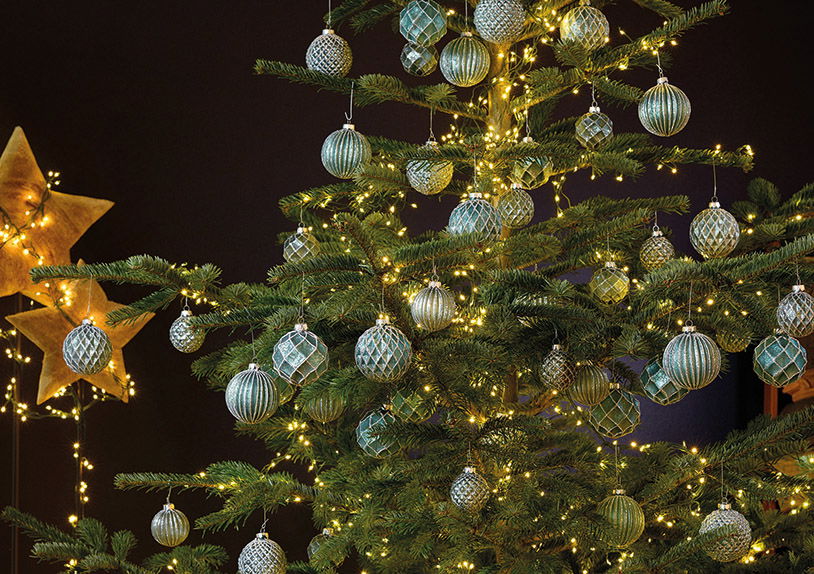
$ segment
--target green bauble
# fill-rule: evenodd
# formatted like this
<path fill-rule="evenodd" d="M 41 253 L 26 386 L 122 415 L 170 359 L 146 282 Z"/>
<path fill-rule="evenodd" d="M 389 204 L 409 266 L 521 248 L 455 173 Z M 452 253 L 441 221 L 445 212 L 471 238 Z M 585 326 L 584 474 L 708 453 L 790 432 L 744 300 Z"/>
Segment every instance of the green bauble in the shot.
<path fill-rule="evenodd" d="M 532 190 L 540 187 L 548 181 L 550 172 L 552 168 L 552 162 L 550 157 L 546 156 L 530 156 L 515 161 L 512 171 L 511 178 L 514 183 L 527 190 Z M 524 144 L 534 144 L 534 139 L 529 136 L 522 139 Z"/>
<path fill-rule="evenodd" d="M 323 143 L 321 154 L 322 162 L 327 171 L 336 177 L 342 179 L 350 179 L 362 170 L 366 164 L 370 162 L 372 157 L 371 147 L 365 136 L 356 131 L 354 124 L 344 124 L 343 128 L 330 134 Z"/>
<path fill-rule="evenodd" d="M 355 431 L 358 445 L 369 456 L 376 458 L 382 458 L 390 455 L 398 450 L 398 444 L 396 440 L 382 438 L 379 434 L 386 429 L 387 426 L 395 422 L 395 418 L 387 409 L 379 409 L 373 411 L 360 421 Z"/>
<path fill-rule="evenodd" d="M 577 367 L 573 383 L 569 389 L 569 393 L 572 399 L 581 404 L 589 406 L 597 405 L 609 395 L 610 391 L 610 383 L 606 372 L 601 368 L 594 365 L 587 364 Z"/>
<path fill-rule="evenodd" d="M 776 387 L 783 387 L 800 379 L 806 369 L 807 361 L 807 351 L 796 339 L 778 330 L 773 334 L 763 339 L 755 348 L 753 358 L 754 371 L 763 382 Z"/>
<path fill-rule="evenodd" d="M 658 81 L 657 85 L 647 90 L 638 106 L 638 113 L 640 121 L 645 129 L 656 136 L 667 137 L 674 135 L 682 130 L 688 122 L 691 114 L 691 107 L 689 99 L 682 90 L 668 83 L 667 78 L 662 76 Z"/>
<path fill-rule="evenodd" d="M 267 533 L 261 532 L 256 534 L 255 538 L 244 547 L 238 558 L 238 574 L 286 574 L 287 568 L 287 560 L 283 549 L 277 542 L 270 540 Z"/>
<path fill-rule="evenodd" d="M 439 157 L 436 159 L 432 158 L 426 159 L 416 159 L 407 161 L 405 170 L 407 179 L 413 189 L 425 195 L 435 195 L 443 191 L 451 182 L 454 172 L 454 167 L 451 161 Z M 433 138 L 426 142 L 425 147 L 434 153 L 438 154 L 438 144 Z"/>
<path fill-rule="evenodd" d="M 635 500 L 625 495 L 625 490 L 617 489 L 614 493 L 600 502 L 597 507 L 597 513 L 604 517 L 610 526 L 603 534 L 603 541 L 613 548 L 626 548 L 635 542 L 642 535 L 645 525 L 645 517 L 641 507 Z"/>
<path fill-rule="evenodd" d="M 431 397 L 423 396 L 418 390 L 410 393 L 400 390 L 393 395 L 391 402 L 391 412 L 399 419 L 406 422 L 420 423 L 429 419 L 435 413 L 435 400 Z"/>
<path fill-rule="evenodd" d="M 349 43 L 330 29 L 324 29 L 321 35 L 315 38 L 309 46 L 306 55 L 306 64 L 308 69 L 323 73 L 330 76 L 343 77 L 347 75 L 352 65 L 352 52 Z"/>
<path fill-rule="evenodd" d="M 488 500 L 490 493 L 489 483 L 471 466 L 467 466 L 459 476 L 453 481 L 450 491 L 450 497 L 452 501 L 457 507 L 466 512 L 474 513 L 478 512 L 484 507 Z"/>
<path fill-rule="evenodd" d="M 575 369 L 571 359 L 562 346 L 558 344 L 554 344 L 551 349 L 543 359 L 538 368 L 538 377 L 545 387 L 556 390 L 560 392 L 567 390 L 573 383 L 575 378 Z"/>
<path fill-rule="evenodd" d="M 778 306 L 776 313 L 779 328 L 793 337 L 805 337 L 814 332 L 814 297 L 805 291 L 805 285 L 800 284 L 792 286 L 792 292 L 784 296 Z"/>
<path fill-rule="evenodd" d="M 472 87 L 485 79 L 489 71 L 491 62 L 488 48 L 479 40 L 473 37 L 471 33 L 465 31 L 461 36 L 448 43 L 441 52 L 440 63 L 441 72 L 446 80 L 454 85 L 461 87 Z"/>
<path fill-rule="evenodd" d="M 483 198 L 481 193 L 470 193 L 469 198 L 454 208 L 450 215 L 448 226 L 449 235 L 477 234 L 485 240 L 499 239 L 502 227 L 502 223 L 499 211 Z"/>
<path fill-rule="evenodd" d="M 690 240 L 694 249 L 706 259 L 726 257 L 734 250 L 738 243 L 740 235 L 739 225 L 733 215 L 720 207 L 720 203 L 714 201 L 709 203 L 709 208 L 702 211 L 691 221 L 690 232 Z"/>
<path fill-rule="evenodd" d="M 619 388 L 611 389 L 607 397 L 590 409 L 589 417 L 593 425 L 601 435 L 610 438 L 618 439 L 631 433 L 639 426 L 641 418 L 641 409 L 639 399 L 629 392 Z"/>
<path fill-rule="evenodd" d="M 251 363 L 248 368 L 232 377 L 226 388 L 225 397 L 228 410 L 238 420 L 246 424 L 255 424 L 265 421 L 275 413 L 279 404 L 276 387 L 270 374 L 260 369 L 257 364 Z"/>
<path fill-rule="evenodd" d="M 615 262 L 607 261 L 604 268 L 600 268 L 595 271 L 588 284 L 588 288 L 597 299 L 607 304 L 615 304 L 621 301 L 628 294 L 630 281 L 624 271 L 616 267 Z"/>
<path fill-rule="evenodd" d="M 398 329 L 390 324 L 388 319 L 381 318 L 376 320 L 376 325 L 365 331 L 358 339 L 355 348 L 355 361 L 358 368 L 365 377 L 375 382 L 391 382 L 400 379 L 407 371 L 410 365 L 412 356 L 412 347 L 409 339 Z"/>
<path fill-rule="evenodd" d="M 438 50 L 433 46 L 421 46 L 407 43 L 402 50 L 400 58 L 403 67 L 405 71 L 414 76 L 423 77 L 432 73 L 436 68 L 438 64 Z"/>
<path fill-rule="evenodd" d="M 285 240 L 283 254 L 286 261 L 294 263 L 300 262 L 310 257 L 318 255 L 320 250 L 320 245 L 317 239 L 304 226 L 299 226 L 294 234 L 291 235 Z"/>
<path fill-rule="evenodd" d="M 689 390 L 681 387 L 672 382 L 662 368 L 659 358 L 653 358 L 647 362 L 640 376 L 643 392 L 651 401 L 664 406 L 677 402 L 689 393 Z"/>
<path fill-rule="evenodd" d="M 307 323 L 297 323 L 293 330 L 282 336 L 274 346 L 272 355 L 274 368 L 277 373 L 294 385 L 304 386 L 318 380 L 328 368 L 328 349 L 319 336 L 308 330 Z"/>
<path fill-rule="evenodd" d="M 321 533 L 314 536 L 309 543 L 307 549 L 307 554 L 309 561 L 315 557 L 319 551 L 322 544 L 334 535 L 334 530 L 331 528 L 324 528 Z M 339 561 L 334 564 L 339 564 Z"/>
<path fill-rule="evenodd" d="M 410 43 L 419 46 L 431 46 L 440 41 L 447 31 L 447 17 L 444 8 L 432 0 L 410 0 L 401 11 L 399 21 L 400 34 Z"/>
<path fill-rule="evenodd" d="M 344 397 L 334 392 L 326 391 L 318 396 L 303 402 L 302 409 L 309 417 L 323 424 L 336 420 L 342 415 L 346 406 L 346 401 Z"/>
<path fill-rule="evenodd" d="M 534 202 L 531 196 L 517 184 L 512 184 L 510 191 L 502 195 L 498 201 L 497 208 L 503 225 L 509 228 L 518 229 L 526 226 L 532 221 L 534 214 Z"/>
<path fill-rule="evenodd" d="M 591 106 L 588 113 L 581 116 L 577 121 L 575 125 L 575 136 L 582 146 L 591 150 L 599 148 L 608 140 L 613 136 L 613 123 L 607 115 L 601 112 L 599 106 Z"/>
<path fill-rule="evenodd" d="M 186 308 L 182 310 L 181 314 L 172 324 L 169 331 L 169 337 L 172 344 L 177 350 L 186 353 L 191 353 L 197 351 L 202 345 L 205 339 L 206 333 L 204 329 L 191 324 L 192 312 Z"/>
<path fill-rule="evenodd" d="M 410 305 L 411 313 L 416 325 L 431 332 L 442 330 L 450 325 L 457 311 L 457 306 L 453 295 L 438 281 L 433 280 L 424 288 L 417 293 Z"/>
<path fill-rule="evenodd" d="M 691 325 L 683 326 L 683 332 L 672 339 L 665 348 L 662 359 L 662 367 L 669 378 L 680 387 L 691 390 L 703 388 L 712 382 L 718 375 L 720 371 L 721 358 L 720 351 L 714 341 L 706 335 L 697 332 L 695 327 Z"/>
<path fill-rule="evenodd" d="M 565 42 L 574 42 L 590 52 L 606 44 L 610 32 L 608 20 L 601 11 L 591 6 L 589 0 L 581 0 L 579 5 L 565 14 L 560 23 L 560 39 Z"/>
<path fill-rule="evenodd" d="M 730 329 L 721 329 L 716 334 L 716 340 L 722 350 L 731 353 L 736 353 L 741 352 L 747 349 L 751 341 L 752 333 L 745 329 L 738 330 Z"/>
<path fill-rule="evenodd" d="M 674 258 L 675 254 L 675 250 L 669 239 L 666 238 L 661 231 L 655 228 L 651 236 L 643 242 L 640 252 L 640 260 L 644 268 L 648 271 L 653 271 L 661 267 L 668 261 Z"/>

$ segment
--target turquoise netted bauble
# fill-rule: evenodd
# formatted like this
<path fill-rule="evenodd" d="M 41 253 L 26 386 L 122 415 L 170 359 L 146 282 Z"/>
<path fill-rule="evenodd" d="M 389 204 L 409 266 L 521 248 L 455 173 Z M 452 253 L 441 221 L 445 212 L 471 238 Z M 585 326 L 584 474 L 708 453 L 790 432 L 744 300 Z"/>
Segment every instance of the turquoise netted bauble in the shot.
<path fill-rule="evenodd" d="M 681 387 L 672 382 L 664 371 L 661 366 L 660 358 L 653 358 L 647 362 L 640 375 L 640 379 L 644 393 L 651 401 L 664 406 L 677 402 L 689 393 L 689 390 Z"/>
<path fill-rule="evenodd" d="M 395 417 L 386 409 L 379 409 L 373 411 L 360 421 L 356 428 L 356 433 L 357 443 L 364 452 L 368 455 L 375 458 L 382 458 L 393 454 L 398 448 L 398 442 L 389 438 L 384 438 L 380 435 L 387 427 L 395 421 Z"/>
<path fill-rule="evenodd" d="M 413 189 L 424 195 L 434 195 L 443 191 L 451 182 L 454 172 L 454 167 L 451 161 L 440 156 L 436 158 L 432 157 L 425 159 L 415 159 L 407 161 L 405 171 L 408 181 Z M 438 155 L 438 143 L 433 139 L 426 141 L 425 148 L 433 155 Z"/>
<path fill-rule="evenodd" d="M 452 235 L 476 234 L 485 240 L 499 239 L 502 227 L 502 223 L 499 211 L 483 198 L 481 193 L 474 192 L 469 194 L 469 198 L 462 202 L 454 208 L 450 215 L 448 226 L 448 232 Z"/>
<path fill-rule="evenodd" d="M 364 332 L 357 341 L 355 348 L 355 360 L 357 367 L 366 378 L 378 382 L 391 382 L 400 379 L 408 370 L 412 356 L 412 347 L 408 338 L 397 328 L 391 325 L 387 318 L 379 318 L 375 325 Z"/>
<path fill-rule="evenodd" d="M 599 106 L 594 105 L 589 108 L 589 112 L 581 116 L 575 123 L 575 137 L 584 148 L 591 150 L 596 149 L 600 147 L 613 136 L 613 123 L 607 115 L 601 112 Z"/>
<path fill-rule="evenodd" d="M 641 409 L 639 399 L 629 392 L 620 388 L 616 385 L 602 401 L 590 409 L 589 417 L 595 429 L 603 436 L 610 438 L 618 439 L 631 433 L 639 426 L 641 418 Z"/>
<path fill-rule="evenodd" d="M 516 184 L 512 184 L 510 191 L 502 195 L 498 200 L 497 209 L 501 219 L 502 224 L 506 227 L 516 229 L 524 227 L 530 223 L 533 219 L 535 206 L 532 198 L 523 188 Z"/>
<path fill-rule="evenodd" d="M 592 51 L 602 46 L 608 41 L 610 29 L 608 20 L 600 10 L 591 6 L 589 0 L 581 0 L 578 6 L 567 12 L 563 17 L 560 23 L 560 39 L 565 42 L 574 42 L 586 50 Z"/>
<path fill-rule="evenodd" d="M 327 171 L 336 177 L 342 179 L 350 179 L 361 171 L 372 158 L 372 153 L 370 145 L 365 136 L 356 131 L 354 124 L 344 124 L 342 129 L 335 131 L 328 136 L 322 145 L 321 156 L 322 162 Z"/>
<path fill-rule="evenodd" d="M 708 209 L 701 211 L 692 221 L 690 227 L 690 240 L 694 249 L 706 259 L 726 257 L 734 250 L 738 243 L 740 235 L 739 226 L 734 216 L 726 210 L 720 207 L 720 203 L 716 201 L 711 201 Z"/>
<path fill-rule="evenodd" d="M 433 397 L 429 397 L 418 391 L 410 392 L 399 390 L 393 396 L 391 400 L 391 412 L 399 419 L 406 422 L 420 423 L 429 419 L 435 413 L 435 401 Z"/>
<path fill-rule="evenodd" d="M 347 75 L 352 65 L 352 53 L 349 43 L 330 29 L 325 29 L 320 36 L 316 37 L 309 46 L 306 55 L 306 64 L 308 69 L 320 72 L 330 76 L 343 77 Z"/>
<path fill-rule="evenodd" d="M 457 306 L 453 295 L 438 281 L 433 280 L 429 282 L 428 286 L 420 290 L 416 295 L 410 305 L 411 314 L 417 326 L 432 332 L 441 330 L 449 326 L 454 318 L 457 311 Z"/>
<path fill-rule="evenodd" d="M 432 46 L 442 39 L 447 30 L 447 18 L 445 9 L 433 0 L 410 0 L 401 11 L 399 19 L 399 28 L 402 35 L 409 43 L 419 46 Z"/>
<path fill-rule="evenodd" d="M 521 0 L 479 0 L 475 8 L 473 19 L 478 34 L 488 42 L 501 45 L 514 43 L 522 34 L 526 17 L 526 12 Z"/>
<path fill-rule="evenodd" d="M 491 62 L 488 48 L 479 40 L 473 37 L 471 33 L 465 31 L 461 36 L 448 43 L 441 52 L 440 63 L 441 72 L 445 79 L 452 84 L 461 87 L 472 87 L 485 79 L 489 71 Z"/>
<path fill-rule="evenodd" d="M 783 297 L 778 306 L 776 314 L 779 328 L 791 336 L 800 338 L 810 335 L 814 330 L 814 297 L 805 291 L 805 285 L 799 284 L 792 287 L 792 292 Z"/>
<path fill-rule="evenodd" d="M 293 330 L 282 336 L 274 346 L 272 355 L 274 367 L 278 374 L 294 385 L 303 386 L 316 381 L 328 369 L 328 349 L 319 336 L 308 330 L 307 323 L 297 323 Z"/>
<path fill-rule="evenodd" d="M 270 374 L 260 369 L 257 364 L 251 363 L 247 369 L 236 374 L 230 381 L 226 388 L 225 399 L 228 410 L 239 421 L 248 424 L 255 424 L 265 421 L 275 413 L 279 404 L 277 388 Z"/>
<path fill-rule="evenodd" d="M 639 119 L 645 129 L 656 136 L 667 137 L 674 135 L 682 130 L 688 122 L 691 114 L 691 104 L 685 93 L 679 88 L 668 83 L 667 78 L 662 76 L 658 81 L 657 85 L 647 90 L 639 103 L 638 110 Z"/>
<path fill-rule="evenodd" d="M 623 270 L 617 268 L 614 262 L 608 261 L 605 266 L 596 270 L 592 276 L 588 284 L 588 288 L 595 297 L 602 302 L 608 304 L 615 304 L 620 302 L 628 293 L 630 284 L 630 280 Z"/>
<path fill-rule="evenodd" d="M 569 394 L 574 401 L 587 406 L 597 405 L 609 395 L 610 391 L 610 382 L 606 373 L 603 369 L 597 366 L 588 364 L 577 366 L 573 383 L 569 389 Z"/>
<path fill-rule="evenodd" d="M 782 387 L 797 381 L 804 373 L 807 363 L 807 351 L 796 339 L 778 330 L 773 334 L 763 339 L 755 348 L 753 356 L 753 365 L 755 373 L 763 382 L 776 387 Z"/>
<path fill-rule="evenodd" d="M 625 495 L 625 490 L 617 489 L 609 496 L 600 502 L 597 507 L 597 513 L 604 517 L 609 526 L 603 532 L 601 536 L 604 542 L 614 548 L 626 548 L 635 542 L 642 535 L 645 525 L 645 517 L 642 509 L 638 502 Z"/>
<path fill-rule="evenodd" d="M 714 341 L 706 335 L 698 332 L 694 326 L 687 325 L 682 328 L 682 333 L 674 337 L 665 348 L 662 359 L 662 367 L 670 380 L 680 387 L 691 390 L 703 388 L 712 382 L 719 375 L 721 364 L 721 358 L 720 351 Z"/>
<path fill-rule="evenodd" d="M 407 43 L 402 50 L 400 58 L 403 67 L 405 71 L 412 75 L 420 77 L 426 76 L 432 73 L 436 68 L 438 64 L 438 50 L 433 46 L 421 46 Z"/>

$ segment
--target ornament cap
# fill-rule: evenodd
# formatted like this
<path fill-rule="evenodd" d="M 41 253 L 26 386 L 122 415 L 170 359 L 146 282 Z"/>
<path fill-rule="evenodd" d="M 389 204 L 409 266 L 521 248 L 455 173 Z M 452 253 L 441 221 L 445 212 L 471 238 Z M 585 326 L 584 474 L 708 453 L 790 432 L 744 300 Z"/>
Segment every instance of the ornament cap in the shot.
<path fill-rule="evenodd" d="M 472 474 L 476 474 L 476 469 L 472 466 L 465 466 L 463 470 L 463 473 Z"/>
<path fill-rule="evenodd" d="M 343 123 L 342 129 L 344 129 L 354 131 L 355 129 L 355 124 L 349 123 L 345 123 L 344 125 Z"/>
<path fill-rule="evenodd" d="M 168 502 L 163 505 L 163 510 L 165 511 L 169 510 L 173 510 L 175 507 L 173 503 Z"/>
<path fill-rule="evenodd" d="M 181 311 L 181 316 L 184 317 L 188 317 L 192 316 L 192 312 L 190 310 L 186 309 L 185 309 Z"/>
<path fill-rule="evenodd" d="M 294 330 L 298 332 L 303 332 L 308 330 L 308 326 L 307 323 L 303 322 L 299 322 L 294 325 Z"/>
<path fill-rule="evenodd" d="M 470 192 L 468 195 L 468 199 L 481 199 L 484 195 L 480 192 Z"/>
<path fill-rule="evenodd" d="M 562 349 L 562 345 L 560 344 L 553 344 L 552 347 L 552 351 L 561 351 Z"/>
<path fill-rule="evenodd" d="M 85 325 L 92 325 L 92 320 L 88 318 L 86 318 L 82 320 L 82 324 Z"/>
<path fill-rule="evenodd" d="M 332 536 L 334 533 L 334 529 L 332 528 L 325 528 L 322 530 L 322 534 L 326 536 Z"/>
<path fill-rule="evenodd" d="M 250 363 L 248 366 L 248 370 L 254 371 L 258 371 L 259 369 L 259 365 L 256 363 Z"/>
<path fill-rule="evenodd" d="M 264 532 L 260 532 L 256 534 L 256 539 L 262 539 L 264 540 L 269 538 L 268 533 Z"/>
<path fill-rule="evenodd" d="M 712 209 L 717 209 L 721 207 L 721 206 L 720 202 L 716 201 L 711 201 L 709 204 L 709 208 Z"/>
<path fill-rule="evenodd" d="M 425 143 L 425 146 L 436 150 L 440 146 L 439 145 L 438 141 L 433 138 L 429 138 Z"/>
<path fill-rule="evenodd" d="M 796 293 L 799 292 L 804 292 L 805 290 L 805 285 L 802 284 L 792 285 L 792 292 Z"/>
<path fill-rule="evenodd" d="M 665 84 L 669 84 L 668 79 L 666 76 L 662 76 L 658 79 L 657 83 L 660 85 Z"/>
<path fill-rule="evenodd" d="M 387 317 L 381 317 L 377 319 L 376 320 L 376 326 L 380 326 L 389 325 L 390 323 L 389 318 Z"/>
<path fill-rule="evenodd" d="M 607 268 L 616 268 L 616 266 L 615 262 L 611 261 L 606 261 L 604 266 Z"/>
<path fill-rule="evenodd" d="M 622 388 L 621 384 L 617 382 L 613 382 L 609 383 L 609 388 L 612 390 L 618 390 Z"/>
<path fill-rule="evenodd" d="M 435 280 L 431 280 L 430 282 L 429 280 L 428 287 L 431 288 L 440 288 L 442 284 L 441 283 L 440 281 Z"/>
<path fill-rule="evenodd" d="M 719 502 L 718 509 L 721 510 L 731 510 L 731 504 L 730 504 L 727 502 L 721 502 L 720 504 Z"/>
<path fill-rule="evenodd" d="M 461 33 L 462 38 L 463 37 L 473 37 L 473 34 L 469 31 L 465 31 Z"/>
<path fill-rule="evenodd" d="M 296 230 L 296 233 L 301 234 L 306 232 L 306 228 L 302 226 L 298 226 Z"/>
<path fill-rule="evenodd" d="M 652 232 L 652 237 L 661 237 L 664 235 L 662 231 L 658 229 L 654 229 Z"/>
<path fill-rule="evenodd" d="M 522 185 L 521 185 L 518 183 L 512 182 L 510 186 L 510 188 L 513 192 L 515 190 L 519 190 L 523 189 Z"/>
<path fill-rule="evenodd" d="M 775 328 L 774 330 L 774 334 L 779 336 L 780 335 L 784 335 L 785 333 L 782 329 L 778 328 Z"/>
<path fill-rule="evenodd" d="M 333 29 L 327 28 L 322 30 L 322 34 L 324 35 L 328 35 L 335 34 L 335 32 Z"/>
<path fill-rule="evenodd" d="M 589 113 L 600 113 L 601 111 L 600 107 L 597 105 L 593 105 L 589 107 Z"/>
<path fill-rule="evenodd" d="M 626 494 L 626 492 L 623 488 L 619 487 L 621 488 L 617 488 L 612 491 L 612 494 L 617 496 L 621 496 Z"/>
<path fill-rule="evenodd" d="M 524 136 L 526 137 L 522 138 L 522 143 L 528 143 L 526 144 L 536 143 L 533 137 L 529 136 Z"/>
<path fill-rule="evenodd" d="M 692 333 L 696 332 L 696 327 L 693 325 L 685 325 L 681 330 L 685 333 Z"/>

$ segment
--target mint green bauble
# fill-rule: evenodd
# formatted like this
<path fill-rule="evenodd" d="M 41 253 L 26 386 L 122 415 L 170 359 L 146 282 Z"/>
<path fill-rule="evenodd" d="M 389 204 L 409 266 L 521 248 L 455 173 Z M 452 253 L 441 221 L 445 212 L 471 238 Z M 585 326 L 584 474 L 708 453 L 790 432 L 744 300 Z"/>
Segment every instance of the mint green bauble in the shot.
<path fill-rule="evenodd" d="M 358 369 L 368 379 L 377 382 L 392 382 L 401 378 L 407 371 L 410 365 L 412 356 L 412 347 L 408 338 L 397 328 L 391 325 L 385 317 L 376 320 L 376 325 L 365 331 L 358 339 L 355 348 L 355 361 Z"/>
<path fill-rule="evenodd" d="M 615 304 L 620 302 L 628 293 L 630 284 L 630 280 L 623 270 L 617 268 L 614 262 L 608 261 L 605 266 L 596 270 L 592 276 L 588 284 L 588 288 L 595 297 L 602 302 L 608 304 Z"/>
<path fill-rule="evenodd" d="M 481 41 L 473 37 L 471 33 L 465 31 L 461 36 L 448 43 L 441 52 L 440 63 L 441 72 L 445 79 L 452 84 L 461 87 L 470 87 L 478 84 L 486 78 L 491 65 L 489 50 Z"/>
<path fill-rule="evenodd" d="M 447 31 L 447 18 L 445 9 L 433 0 L 410 0 L 401 11 L 399 19 L 399 28 L 402 35 L 409 43 L 419 46 L 432 46 L 442 39 Z"/>
<path fill-rule="evenodd" d="M 330 29 L 324 29 L 321 35 L 315 38 L 309 46 L 306 55 L 306 64 L 308 69 L 336 77 L 345 77 L 349 72 L 352 65 L 352 52 L 349 43 Z"/>
<path fill-rule="evenodd" d="M 648 361 L 640 375 L 640 379 L 645 396 L 655 403 L 665 406 L 671 404 L 676 403 L 689 393 L 689 390 L 681 387 L 672 382 L 664 371 L 661 366 L 660 358 L 654 358 Z"/>
<path fill-rule="evenodd" d="M 645 517 L 642 509 L 638 502 L 625 495 L 625 490 L 617 489 L 614 493 L 600 502 L 597 507 L 597 513 L 606 519 L 609 526 L 602 535 L 603 541 L 613 548 L 626 548 L 635 542 L 642 535 L 645 525 Z"/>
<path fill-rule="evenodd" d="M 607 115 L 601 112 L 599 106 L 591 106 L 588 113 L 579 117 L 575 124 L 575 136 L 582 146 L 590 150 L 599 148 L 613 136 L 613 123 Z"/>
<path fill-rule="evenodd" d="M 320 249 L 320 245 L 317 239 L 309 232 L 307 228 L 300 226 L 295 233 L 289 236 L 284 242 L 283 255 L 287 262 L 296 263 L 319 254 Z"/>
<path fill-rule="evenodd" d="M 656 136 L 667 137 L 677 134 L 685 127 L 689 120 L 691 112 L 691 104 L 685 93 L 679 88 L 668 83 L 667 78 L 662 76 L 658 81 L 657 85 L 647 90 L 640 101 L 638 108 L 638 114 L 640 121 L 645 129 Z"/>
<path fill-rule="evenodd" d="M 416 159 L 407 161 L 405 170 L 406 176 L 412 188 L 424 195 L 435 195 L 443 191 L 451 182 L 454 172 L 454 167 L 451 161 L 439 156 L 438 158 Z M 429 139 L 424 146 L 434 154 L 438 154 L 439 144 L 433 139 Z"/>
<path fill-rule="evenodd" d="M 428 286 L 420 290 L 416 295 L 410 305 L 411 314 L 417 326 L 431 332 L 442 330 L 451 324 L 457 311 L 457 307 L 454 296 L 438 281 L 429 281 Z"/>
<path fill-rule="evenodd" d="M 498 200 L 497 209 L 501 219 L 502 224 L 508 228 L 517 229 L 524 227 L 532 221 L 535 208 L 533 199 L 526 191 L 516 184 L 512 184 L 510 191 L 502 195 Z"/>
<path fill-rule="evenodd" d="M 225 400 L 229 411 L 239 421 L 246 424 L 255 424 L 265 421 L 275 413 L 279 404 L 277 389 L 270 374 L 260 369 L 257 364 L 251 363 L 247 369 L 235 375 L 228 383 L 225 394 Z"/>
<path fill-rule="evenodd" d="M 601 435 L 609 438 L 618 439 L 631 433 L 639 426 L 641 418 L 641 409 L 639 399 L 629 392 L 619 388 L 610 389 L 608 396 L 589 410 L 589 417 L 594 427 Z"/>
<path fill-rule="evenodd" d="M 721 358 L 720 351 L 714 341 L 704 334 L 697 332 L 695 327 L 691 325 L 683 326 L 682 333 L 674 337 L 665 348 L 662 359 L 662 367 L 669 378 L 677 385 L 683 388 L 691 390 L 700 389 L 711 383 L 719 375 L 721 364 Z"/>
<path fill-rule="evenodd" d="M 304 386 L 318 380 L 328 368 L 328 349 L 319 336 L 308 330 L 307 323 L 296 323 L 293 330 L 282 336 L 274 346 L 272 356 L 274 368 L 278 374 L 294 385 Z"/>
<path fill-rule="evenodd" d="M 450 215 L 447 231 L 452 235 L 476 234 L 485 240 L 499 239 L 502 227 L 502 223 L 499 211 L 483 198 L 481 193 L 470 193 L 468 198 L 453 209 Z"/>
<path fill-rule="evenodd" d="M 429 419 L 435 413 L 435 401 L 433 397 L 428 397 L 422 394 L 418 391 L 410 392 L 399 390 L 393 396 L 391 400 L 391 412 L 399 419 L 406 422 L 420 423 Z"/>
<path fill-rule="evenodd" d="M 414 76 L 423 77 L 432 73 L 437 68 L 439 55 L 437 49 L 433 46 L 421 46 L 408 43 L 403 47 L 400 57 L 401 62 L 405 71 Z"/>
<path fill-rule="evenodd" d="M 814 332 L 814 298 L 805 290 L 805 285 L 799 284 L 792 287 L 792 292 L 785 295 L 778 305 L 776 313 L 779 328 L 790 335 L 799 338 L 807 336 Z"/>
<path fill-rule="evenodd" d="M 351 179 L 363 169 L 365 165 L 371 161 L 372 155 L 371 147 L 365 136 L 356 131 L 354 124 L 344 124 L 342 129 L 335 131 L 328 136 L 322 145 L 321 156 L 322 162 L 327 171 L 336 177 L 342 179 Z"/>
<path fill-rule="evenodd" d="M 379 409 L 373 411 L 360 421 L 356 428 L 356 435 L 357 443 L 364 452 L 369 456 L 376 458 L 383 458 L 392 454 L 398 450 L 398 442 L 394 440 L 382 438 L 379 434 L 385 430 L 387 426 L 395 422 L 395 418 L 387 409 Z"/>
<path fill-rule="evenodd" d="M 512 182 L 527 190 L 531 190 L 539 188 L 548 181 L 550 172 L 552 168 L 552 162 L 550 157 L 546 156 L 529 156 L 518 160 L 514 163 L 510 177 Z M 534 144 L 534 138 L 527 136 L 521 141 L 525 144 Z"/>
<path fill-rule="evenodd" d="M 574 401 L 587 406 L 597 405 L 609 395 L 610 391 L 610 382 L 604 369 L 594 365 L 588 364 L 577 367 L 573 383 L 569 389 L 569 394 Z"/>
<path fill-rule="evenodd" d="M 473 19 L 477 32 L 485 41 L 501 45 L 514 43 L 523 33 L 526 16 L 525 9 L 522 0 L 479 0 L 475 8 Z"/>
<path fill-rule="evenodd" d="M 800 379 L 806 369 L 807 361 L 807 351 L 796 339 L 778 330 L 773 334 L 763 339 L 755 348 L 753 356 L 753 365 L 755 373 L 763 382 L 776 387 L 783 387 Z"/>
<path fill-rule="evenodd" d="M 734 216 L 726 210 L 720 207 L 720 202 L 712 201 L 707 209 L 700 212 L 692 221 L 690 227 L 690 238 L 693 248 L 706 259 L 723 258 L 730 254 L 738 244 L 740 236 L 740 228 Z"/>

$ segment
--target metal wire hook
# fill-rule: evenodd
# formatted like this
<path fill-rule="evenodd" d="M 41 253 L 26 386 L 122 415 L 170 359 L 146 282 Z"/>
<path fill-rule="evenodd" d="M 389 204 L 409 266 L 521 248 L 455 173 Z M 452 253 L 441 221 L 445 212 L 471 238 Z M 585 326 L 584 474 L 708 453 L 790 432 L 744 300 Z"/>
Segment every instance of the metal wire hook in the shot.
<path fill-rule="evenodd" d="M 353 106 L 354 98 L 355 84 L 355 80 L 352 80 L 351 85 L 349 105 L 349 112 L 344 114 L 348 123 L 351 123 L 353 116 Z"/>

